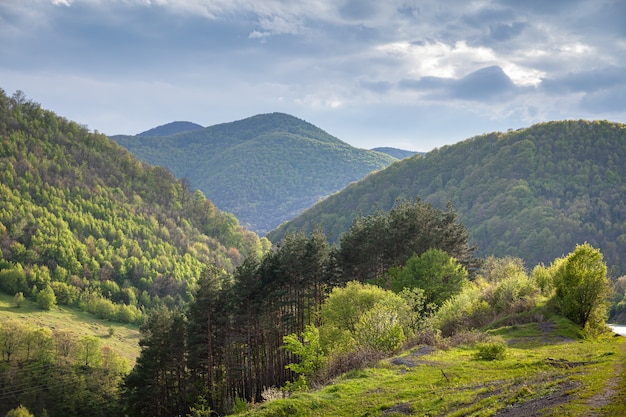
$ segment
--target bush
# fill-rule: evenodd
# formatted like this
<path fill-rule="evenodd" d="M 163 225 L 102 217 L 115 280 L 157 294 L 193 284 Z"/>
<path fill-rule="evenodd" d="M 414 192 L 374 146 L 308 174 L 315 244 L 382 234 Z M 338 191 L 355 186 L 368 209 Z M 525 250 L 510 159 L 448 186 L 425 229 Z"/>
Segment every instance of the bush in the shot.
<path fill-rule="evenodd" d="M 475 286 L 468 286 L 459 294 L 446 301 L 436 313 L 433 319 L 434 326 L 440 329 L 443 336 L 448 337 L 462 330 L 469 330 L 481 327 L 488 323 L 493 316 L 492 310 L 488 303 L 481 299 L 481 292 L 479 288 Z"/>
<path fill-rule="evenodd" d="M 488 341 L 476 344 L 478 351 L 475 356 L 479 359 L 492 361 L 493 360 L 503 360 L 506 356 L 507 350 L 507 346 L 505 341 L 501 338 L 497 337 L 493 337 Z"/>
<path fill-rule="evenodd" d="M 51 286 L 48 286 L 38 292 L 37 297 L 37 302 L 40 308 L 45 310 L 49 310 L 56 305 L 56 297 L 54 291 Z"/>
<path fill-rule="evenodd" d="M 383 303 L 378 303 L 374 307 L 363 314 L 356 325 L 354 334 L 358 346 L 388 354 L 395 352 L 400 348 L 405 340 L 405 335 L 402 327 L 400 323 L 399 315 L 396 309 Z"/>
<path fill-rule="evenodd" d="M 25 299 L 25 298 L 22 292 L 19 292 L 15 294 L 14 299 L 14 303 L 16 308 L 20 308 L 23 303 Z"/>

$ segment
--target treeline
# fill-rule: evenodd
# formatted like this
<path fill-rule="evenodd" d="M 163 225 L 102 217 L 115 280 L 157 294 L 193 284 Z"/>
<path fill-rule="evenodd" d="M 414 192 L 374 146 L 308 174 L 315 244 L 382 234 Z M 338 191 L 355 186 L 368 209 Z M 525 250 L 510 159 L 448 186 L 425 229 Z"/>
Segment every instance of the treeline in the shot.
<path fill-rule="evenodd" d="M 100 416 L 105 417 L 122 415 L 119 387 L 124 376 L 128 374 L 130 368 L 126 359 L 120 356 L 99 338 L 94 336 L 80 336 L 70 331 L 30 326 L 16 320 L 0 322 L 0 415 L 4 415 L 10 410 L 22 405 L 37 416 Z"/>
<path fill-rule="evenodd" d="M 40 290 L 53 290 L 58 304 L 77 306 L 100 317 L 125 322 L 141 322 L 144 311 L 162 304 L 172 307 L 190 302 L 198 278 L 208 263 L 232 272 L 249 255 L 259 256 L 269 249 L 269 242 L 242 228 L 232 214 L 222 212 L 199 191 L 192 192 L 187 180 L 177 180 L 165 168 L 145 166 L 104 135 L 90 132 L 76 123 L 64 119 L 28 100 L 19 91 L 10 98 L 0 89 L 0 251 L 0 290 L 12 295 L 19 292 L 35 300 Z"/>
<path fill-rule="evenodd" d="M 464 228 L 458 221 L 452 208 L 442 211 L 420 201 L 399 203 L 388 213 L 379 213 L 359 220 L 342 239 L 340 248 L 330 247 L 323 233 L 315 231 L 307 237 L 303 234 L 289 234 L 275 250 L 260 258 L 250 257 L 231 275 L 217 268 L 208 268 L 198 283 L 199 287 L 187 311 L 156 310 L 143 326 L 142 351 L 135 367 L 126 380 L 125 401 L 130 416 L 184 415 L 192 409 L 222 413 L 232 410 L 238 401 L 261 401 L 264 388 L 281 386 L 294 378 L 294 371 L 286 367 L 296 361 L 294 354 L 283 348 L 285 336 L 304 332 L 311 325 L 320 325 L 322 318 L 320 312 L 330 291 L 355 279 L 362 282 L 379 278 L 402 265 L 415 255 L 438 249 L 445 256 L 446 262 L 454 258 L 463 268 L 477 265 Z"/>
<path fill-rule="evenodd" d="M 250 258 L 231 275 L 216 268 L 207 269 L 199 282 L 198 292 L 186 311 L 156 310 L 142 327 L 141 354 L 125 382 L 123 398 L 127 413 L 134 416 L 185 415 L 209 416 L 245 410 L 250 403 L 259 403 L 280 389 L 291 391 L 304 389 L 408 346 L 423 344 L 445 347 L 455 343 L 485 343 L 484 359 L 495 359 L 507 349 L 505 343 L 475 329 L 547 320 L 557 314 L 569 319 L 582 335 L 594 337 L 606 331 L 607 301 L 612 289 L 601 252 L 588 243 L 579 245 L 568 255 L 554 260 L 549 266 L 538 265 L 529 273 L 519 257 L 476 259 L 466 231 L 450 206 L 443 212 L 419 200 L 415 202 L 398 202 L 391 211 L 358 218 L 340 240 L 340 247 L 331 247 L 319 228 L 309 235 L 289 233 L 277 248 L 260 259 Z"/>
<path fill-rule="evenodd" d="M 440 208 L 451 201 L 468 230 L 480 256 L 513 256 L 523 259 L 528 265 L 545 264 L 569 251 L 577 243 L 586 242 L 601 248 L 613 278 L 626 274 L 626 203 L 626 126 L 619 123 L 580 120 L 542 123 L 520 130 L 482 135 L 432 151 L 423 156 L 400 161 L 354 184 L 314 206 L 302 215 L 268 234 L 269 239 L 277 243 L 288 230 L 304 230 L 309 233 L 318 224 L 334 243 L 359 215 L 367 215 L 378 209 L 389 210 L 397 198 L 413 198 L 417 196 Z"/>

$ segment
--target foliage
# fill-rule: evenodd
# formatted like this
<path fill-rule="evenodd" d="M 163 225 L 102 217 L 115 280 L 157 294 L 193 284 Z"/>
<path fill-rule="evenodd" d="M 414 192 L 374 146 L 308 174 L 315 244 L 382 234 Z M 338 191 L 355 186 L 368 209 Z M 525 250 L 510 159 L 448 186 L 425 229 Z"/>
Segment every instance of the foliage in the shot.
<path fill-rule="evenodd" d="M 432 304 L 435 308 L 439 306 L 447 299 L 461 291 L 468 281 L 468 274 L 465 268 L 443 250 L 431 248 L 420 255 L 415 255 L 409 259 L 403 267 L 390 270 L 389 275 L 391 276 L 389 284 L 390 289 L 397 293 L 404 289 L 421 288 L 424 292 L 426 305 Z"/>
<path fill-rule="evenodd" d="M 24 302 L 25 299 L 23 293 L 21 292 L 19 292 L 15 294 L 13 301 L 16 308 L 20 308 Z"/>
<path fill-rule="evenodd" d="M 170 169 L 178 178 L 187 178 L 191 185 L 211 197 L 220 208 L 233 213 L 248 229 L 264 234 L 297 215 L 320 200 L 375 171 L 390 165 L 396 158 L 383 153 L 352 147 L 309 123 L 286 114 L 273 113 L 258 115 L 242 120 L 189 131 L 168 132 L 163 129 L 144 135 L 111 137 L 121 145 L 128 149 L 140 160 Z"/>
<path fill-rule="evenodd" d="M 304 332 L 299 337 L 295 334 L 284 336 L 283 340 L 285 350 L 291 353 L 298 358 L 298 362 L 288 364 L 287 368 L 291 370 L 297 374 L 305 377 L 305 385 L 308 386 L 307 380 L 316 375 L 322 368 L 325 362 L 325 356 L 320 343 L 319 329 L 312 325 L 307 325 Z"/>
<path fill-rule="evenodd" d="M 626 131 L 624 124 L 601 121 L 578 120 L 541 123 L 522 129 L 503 133 L 495 132 L 471 138 L 456 144 L 433 150 L 422 157 L 402 160 L 351 185 L 314 206 L 301 215 L 266 236 L 276 243 L 288 230 L 311 230 L 314 224 L 319 225 L 333 243 L 337 241 L 357 217 L 372 215 L 378 210 L 390 210 L 397 198 L 412 199 L 417 197 L 441 209 L 449 202 L 453 204 L 478 249 L 477 256 L 493 255 L 497 257 L 514 256 L 521 258 L 527 265 L 548 264 L 584 241 L 602 248 L 611 276 L 617 277 L 626 273 L 626 213 L 623 197 L 626 193 Z"/>
<path fill-rule="evenodd" d="M 559 309 L 564 315 L 582 327 L 588 326 L 592 329 L 603 327 L 608 314 L 607 299 L 610 294 L 610 285 L 607 275 L 607 268 L 603 260 L 603 256 L 598 249 L 593 248 L 590 244 L 586 243 L 582 245 L 577 245 L 575 250 L 569 254 L 561 264 L 554 276 L 555 294 L 554 298 Z"/>
<path fill-rule="evenodd" d="M 82 415 L 101 416 L 120 415 L 119 386 L 121 379 L 129 370 L 128 362 L 108 346 L 103 346 L 100 339 L 90 336 L 81 336 L 72 332 L 52 331 L 48 328 L 31 325 L 15 320 L 7 320 L 0 323 L 0 348 L 2 355 L 2 362 L 0 366 L 0 415 L 3 415 L 21 404 L 37 415 L 64 416 Z M 89 360 L 86 367 L 84 355 L 80 348 L 84 344 L 88 344 L 94 349 L 89 351 Z"/>
<path fill-rule="evenodd" d="M 55 307 L 57 300 L 54 291 L 51 286 L 46 286 L 45 288 L 38 292 L 36 296 L 38 305 L 42 309 L 46 310 L 50 310 L 54 305 Z"/>
<path fill-rule="evenodd" d="M 29 412 L 27 408 L 21 405 L 20 405 L 16 408 L 11 410 L 7 413 L 5 417 L 34 417 L 34 415 L 33 414 Z"/>
<path fill-rule="evenodd" d="M 433 320 L 435 327 L 441 329 L 443 336 L 449 336 L 460 331 L 480 328 L 497 318 L 530 310 L 535 307 L 541 296 L 541 292 L 534 281 L 527 276 L 521 260 L 509 257 L 501 258 L 489 257 L 484 263 L 480 273 L 474 281 L 464 287 L 460 293 L 448 299 L 434 315 Z"/>
<path fill-rule="evenodd" d="M 491 361 L 494 360 L 501 360 L 505 359 L 507 351 L 507 345 L 503 338 L 495 336 L 484 342 L 478 343 L 476 347 L 477 349 L 476 356 L 478 359 Z"/>
<path fill-rule="evenodd" d="M 162 303 L 171 307 L 189 302 L 197 280 L 208 263 L 232 272 L 249 255 L 260 256 L 269 249 L 269 242 L 244 229 L 232 214 L 222 212 L 200 192 L 194 194 L 186 181 L 178 180 L 166 169 L 142 164 L 129 153 L 105 136 L 62 118 L 17 94 L 8 98 L 0 88 L 0 260 L 0 290 L 12 295 L 21 292 L 27 297 L 35 297 L 37 291 L 52 288 L 60 305 L 78 306 L 106 319 L 140 323 L 144 312 Z"/>
<path fill-rule="evenodd" d="M 335 287 L 322 306 L 321 316 L 323 324 L 320 329 L 322 347 L 325 352 L 342 351 L 350 351 L 360 348 L 379 349 L 384 352 L 394 351 L 401 345 L 405 337 L 405 331 L 410 332 L 409 325 L 411 314 L 411 308 L 403 298 L 392 292 L 373 285 L 351 281 L 344 287 Z"/>
<path fill-rule="evenodd" d="M 399 311 L 392 304 L 382 301 L 377 303 L 370 309 L 360 316 L 359 320 L 354 330 L 354 336 L 357 346 L 362 347 L 387 354 L 393 353 L 401 347 L 406 339 Z"/>
<path fill-rule="evenodd" d="M 458 222 L 456 214 L 451 205 L 447 205 L 444 212 L 418 199 L 413 202 L 398 200 L 392 209 L 388 212 L 379 211 L 369 216 L 358 217 L 347 232 L 341 236 L 338 257 L 346 280 L 356 279 L 362 282 L 378 282 L 383 279 L 391 268 L 405 265 L 411 257 L 421 255 L 431 249 L 440 250 L 455 258 L 457 262 L 466 267 L 477 267 L 478 261 L 473 255 L 475 248 L 469 246 L 469 237 L 464 226 Z M 440 257 L 444 255 L 434 251 L 423 259 L 425 264 L 427 259 Z"/>

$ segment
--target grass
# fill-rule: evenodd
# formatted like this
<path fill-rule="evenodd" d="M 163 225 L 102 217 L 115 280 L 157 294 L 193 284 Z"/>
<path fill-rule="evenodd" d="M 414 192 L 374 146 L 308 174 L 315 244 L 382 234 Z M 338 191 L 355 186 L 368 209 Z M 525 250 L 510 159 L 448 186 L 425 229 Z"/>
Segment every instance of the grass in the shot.
<path fill-rule="evenodd" d="M 504 359 L 489 361 L 476 359 L 477 346 L 461 346 L 417 356 L 417 348 L 401 354 L 402 361 L 390 359 L 381 361 L 374 367 L 351 371 L 318 390 L 293 394 L 290 398 L 275 400 L 255 407 L 241 416 L 432 416 L 436 415 L 459 416 L 490 416 L 506 411 L 509 416 L 537 415 L 540 409 L 545 416 L 603 416 L 626 415 L 626 406 L 619 401 L 626 393 L 626 370 L 623 364 L 626 353 L 625 338 L 608 336 L 593 340 L 580 339 L 580 332 L 565 319 L 556 318 L 548 323 L 531 323 L 490 330 L 507 342 L 507 353 Z"/>
<path fill-rule="evenodd" d="M 104 345 L 109 345 L 120 355 L 126 357 L 132 367 L 139 353 L 139 340 L 140 334 L 137 326 L 106 321 L 74 308 L 63 306 L 57 306 L 48 311 L 41 310 L 36 303 L 26 299 L 19 308 L 14 306 L 13 297 L 0 292 L 0 323 L 9 320 L 17 320 L 38 327 L 46 327 L 51 329 L 68 330 L 73 332 L 79 336 L 91 335 L 101 338 Z"/>

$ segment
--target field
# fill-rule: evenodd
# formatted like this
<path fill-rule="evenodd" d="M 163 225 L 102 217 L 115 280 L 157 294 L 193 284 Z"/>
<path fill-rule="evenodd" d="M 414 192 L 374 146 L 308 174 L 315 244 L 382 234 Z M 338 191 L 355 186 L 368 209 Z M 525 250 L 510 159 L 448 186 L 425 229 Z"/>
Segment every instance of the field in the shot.
<path fill-rule="evenodd" d="M 104 345 L 109 345 L 120 355 L 126 357 L 132 366 L 139 353 L 139 340 L 140 334 L 137 326 L 110 322 L 96 318 L 89 314 L 76 309 L 63 306 L 57 306 L 48 311 L 41 310 L 36 303 L 26 299 L 19 309 L 15 307 L 11 296 L 0 292 L 0 322 L 7 320 L 19 320 L 37 327 L 47 327 L 53 330 L 62 329 L 71 331 L 79 336 L 90 335 L 101 338 Z"/>
<path fill-rule="evenodd" d="M 507 342 L 506 357 L 500 360 L 482 360 L 477 358 L 478 348 L 473 344 L 446 349 L 418 346 L 396 357 L 384 360 L 372 367 L 349 372 L 331 383 L 314 391 L 293 394 L 290 398 L 271 400 L 239 415 L 250 416 L 463 416 L 613 416 L 626 415 L 624 362 L 626 358 L 626 343 L 623 337 L 609 334 L 596 340 L 583 340 L 574 327 L 564 320 L 556 318 L 551 321 L 502 328 L 491 332 L 504 338 Z"/>

